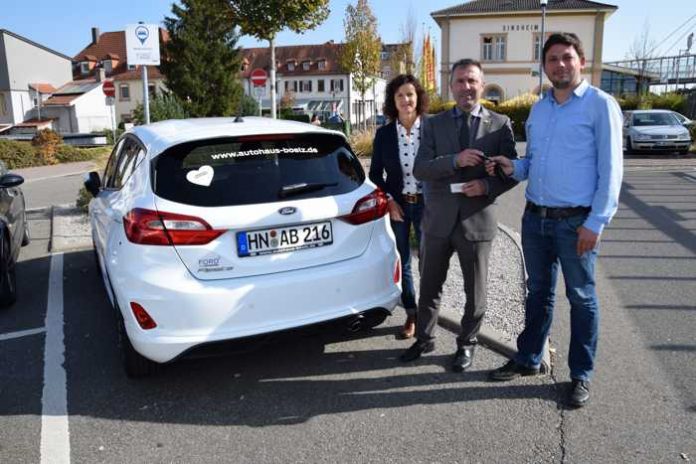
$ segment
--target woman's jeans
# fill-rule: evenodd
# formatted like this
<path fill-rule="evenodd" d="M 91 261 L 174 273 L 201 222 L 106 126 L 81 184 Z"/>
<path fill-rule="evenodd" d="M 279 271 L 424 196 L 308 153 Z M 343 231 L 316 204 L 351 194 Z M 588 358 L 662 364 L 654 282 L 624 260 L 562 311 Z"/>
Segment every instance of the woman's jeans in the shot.
<path fill-rule="evenodd" d="M 391 226 L 395 236 L 398 251 L 400 256 L 402 268 L 402 294 L 401 296 L 402 304 L 409 316 L 415 316 L 417 311 L 416 295 L 411 264 L 410 231 L 412 227 L 418 244 L 420 244 L 421 231 L 420 225 L 423 209 L 423 197 L 420 195 L 417 203 L 404 203 L 400 205 L 404 212 L 403 222 L 391 221 Z"/>
<path fill-rule="evenodd" d="M 571 379 L 590 380 L 593 371 L 598 335 L 599 310 L 594 278 L 597 249 L 578 257 L 576 250 L 578 236 L 576 230 L 584 223 L 586 216 L 582 215 L 561 219 L 544 218 L 526 210 L 522 222 L 522 242 L 526 268 L 528 276 L 527 285 L 528 292 L 525 311 L 525 327 L 517 340 L 518 354 L 515 362 L 528 367 L 538 367 L 541 362 L 543 348 L 552 323 L 556 283 L 560 266 L 565 281 L 566 295 L 570 303 L 571 336 L 568 359 Z"/>

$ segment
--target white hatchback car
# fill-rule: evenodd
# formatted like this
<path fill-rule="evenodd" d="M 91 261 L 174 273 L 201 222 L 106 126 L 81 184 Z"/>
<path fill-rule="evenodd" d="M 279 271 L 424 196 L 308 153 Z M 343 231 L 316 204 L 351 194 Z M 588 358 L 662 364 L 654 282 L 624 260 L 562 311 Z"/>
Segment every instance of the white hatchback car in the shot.
<path fill-rule="evenodd" d="M 636 152 L 677 152 L 681 154 L 687 154 L 692 143 L 689 131 L 677 118 L 672 111 L 664 110 L 635 110 L 624 112 L 624 122 L 623 129 L 624 149 L 625 153 Z"/>
<path fill-rule="evenodd" d="M 203 345 L 342 319 L 352 327 L 379 325 L 391 312 L 400 298 L 400 264 L 388 220 L 385 194 L 369 181 L 342 133 L 295 122 L 249 117 L 166 121 L 134 128 L 119 138 L 101 180 L 96 172 L 89 173 L 84 186 L 94 195 L 89 210 L 96 256 L 111 303 L 117 308 L 124 366 L 129 376 L 147 375 L 159 363 L 169 362 Z"/>

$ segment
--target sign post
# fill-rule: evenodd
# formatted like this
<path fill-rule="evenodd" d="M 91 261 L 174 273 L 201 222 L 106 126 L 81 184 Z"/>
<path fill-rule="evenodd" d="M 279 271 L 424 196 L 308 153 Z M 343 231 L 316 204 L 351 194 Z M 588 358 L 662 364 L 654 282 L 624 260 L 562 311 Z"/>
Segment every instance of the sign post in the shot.
<path fill-rule="evenodd" d="M 147 65 L 153 65 L 158 66 L 160 62 L 159 33 L 159 26 L 156 24 L 145 24 L 141 22 L 140 23 L 126 26 L 126 35 L 127 61 L 128 65 L 142 65 L 143 95 L 143 107 L 145 120 L 145 124 L 150 124 L 149 103 L 149 92 L 147 70 Z"/>
<path fill-rule="evenodd" d="M 109 108 L 112 130 L 113 142 L 116 143 L 116 133 L 115 110 L 114 106 L 115 102 L 115 86 L 113 80 L 108 80 L 103 82 L 102 87 L 103 92 L 106 97 L 106 104 Z"/>
<path fill-rule="evenodd" d="M 265 95 L 265 87 L 267 80 L 268 76 L 265 70 L 259 68 L 255 68 L 250 75 L 250 80 L 254 87 L 254 92 L 258 99 L 259 109 L 259 115 L 262 116 L 262 96 Z"/>

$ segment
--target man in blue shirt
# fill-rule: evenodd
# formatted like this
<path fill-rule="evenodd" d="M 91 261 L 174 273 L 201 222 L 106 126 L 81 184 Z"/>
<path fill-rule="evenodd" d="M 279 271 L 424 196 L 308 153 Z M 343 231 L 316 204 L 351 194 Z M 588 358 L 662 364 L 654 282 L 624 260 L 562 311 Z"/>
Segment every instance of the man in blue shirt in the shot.
<path fill-rule="evenodd" d="M 544 345 L 551 325 L 558 271 L 562 269 L 571 310 L 571 336 L 568 360 L 572 383 L 567 399 L 569 406 L 583 407 L 589 399 L 589 382 L 593 372 L 597 341 L 599 311 L 594 278 L 599 236 L 617 210 L 623 170 L 622 139 L 622 116 L 619 106 L 612 97 L 585 82 L 580 75 L 586 62 L 582 45 L 575 33 L 552 34 L 543 47 L 544 70 L 553 87 L 532 109 L 526 125 L 527 143 L 526 157 L 517 161 L 495 156 L 485 167 L 492 176 L 496 164 L 516 180 L 528 180 L 526 192 L 527 205 L 522 220 L 522 242 L 528 276 L 525 327 L 517 339 L 518 353 L 514 359 L 490 374 L 491 380 L 504 381 L 521 376 L 538 374 Z"/>

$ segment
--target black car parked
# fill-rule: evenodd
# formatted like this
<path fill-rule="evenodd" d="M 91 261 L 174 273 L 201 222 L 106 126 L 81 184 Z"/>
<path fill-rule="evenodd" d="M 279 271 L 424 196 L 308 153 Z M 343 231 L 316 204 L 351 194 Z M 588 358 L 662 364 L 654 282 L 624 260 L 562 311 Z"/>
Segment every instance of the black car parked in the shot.
<path fill-rule="evenodd" d="M 30 236 L 26 218 L 25 201 L 22 191 L 19 186 L 25 181 L 20 175 L 9 173 L 4 163 L 0 160 L 0 307 L 6 307 L 12 305 L 16 300 L 16 282 L 15 267 L 20 251 L 20 247 L 29 244 Z"/>

